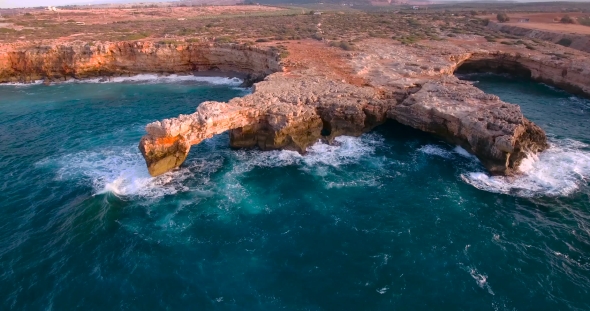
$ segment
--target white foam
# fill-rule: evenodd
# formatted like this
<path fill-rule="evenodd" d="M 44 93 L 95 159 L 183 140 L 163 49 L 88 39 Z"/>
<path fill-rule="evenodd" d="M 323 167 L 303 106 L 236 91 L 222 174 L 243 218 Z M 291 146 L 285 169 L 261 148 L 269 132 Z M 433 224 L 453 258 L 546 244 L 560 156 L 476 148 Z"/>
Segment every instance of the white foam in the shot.
<path fill-rule="evenodd" d="M 489 294 L 494 295 L 495 295 L 490 286 L 488 283 L 488 279 L 487 275 L 478 272 L 477 269 L 473 268 L 469 268 L 469 272 L 472 277 L 476 282 L 479 287 L 487 290 Z"/>
<path fill-rule="evenodd" d="M 525 197 L 546 196 L 567 196 L 577 191 L 588 183 L 590 176 L 590 154 L 587 150 L 588 146 L 580 142 L 569 140 L 560 140 L 551 143 L 549 149 L 537 155 L 532 155 L 523 160 L 520 169 L 522 174 L 515 177 L 491 176 L 482 172 L 470 172 L 461 176 L 464 181 L 479 189 L 492 192 L 508 194 Z"/>
<path fill-rule="evenodd" d="M 190 81 L 191 82 L 199 82 L 216 85 L 223 85 L 238 86 L 242 84 L 244 81 L 238 78 L 205 76 L 183 75 L 178 75 L 174 74 L 166 76 L 162 76 L 154 74 L 141 74 L 136 76 L 124 77 L 101 78 L 77 80 L 69 80 L 65 82 L 78 83 L 123 83 L 127 82 L 136 83 L 174 83 Z"/>
<path fill-rule="evenodd" d="M 45 81 L 43 80 L 35 80 L 35 81 L 28 83 L 12 82 L 0 83 L 0 86 L 22 86 L 39 85 L 41 84 Z"/>
<path fill-rule="evenodd" d="M 197 82 L 215 85 L 225 85 L 237 87 L 243 83 L 243 80 L 236 77 L 194 76 L 196 75 L 177 75 L 175 74 L 164 76 L 153 74 L 140 74 L 135 76 L 125 77 L 105 77 L 86 79 L 71 79 L 50 84 L 82 83 L 144 83 L 142 84 L 151 83 L 166 83 L 191 82 Z M 8 85 L 25 86 L 42 84 L 44 80 L 39 80 L 32 83 L 4 83 L 0 85 Z"/>
<path fill-rule="evenodd" d="M 463 157 L 473 160 L 477 160 L 477 156 L 476 158 L 473 154 L 471 154 L 466 150 L 463 148 L 459 146 L 456 146 L 453 150 L 454 152 Z"/>
<path fill-rule="evenodd" d="M 156 198 L 181 192 L 200 190 L 188 188 L 186 180 L 201 178 L 196 184 L 202 184 L 209 181 L 206 173 L 216 171 L 224 164 L 220 153 L 234 157 L 236 161 L 232 170 L 225 174 L 224 181 L 217 188 L 225 193 L 230 202 L 237 202 L 247 196 L 246 190 L 241 186 L 238 177 L 256 167 L 281 167 L 295 165 L 304 170 L 322 169 L 326 167 L 334 167 L 357 162 L 375 151 L 376 145 L 382 142 L 381 136 L 369 134 L 362 137 L 337 137 L 334 146 L 319 142 L 309 148 L 307 154 L 303 156 L 293 151 L 269 151 L 247 150 L 232 151 L 228 148 L 216 147 L 223 139 L 212 139 L 202 143 L 212 144 L 213 151 L 198 158 L 186 162 L 181 169 L 155 177 L 149 175 L 143 158 L 135 145 L 80 152 L 59 157 L 46 159 L 37 164 L 41 166 L 50 166 L 56 169 L 56 179 L 61 180 L 77 181 L 91 186 L 95 195 L 109 193 L 119 196 L 132 197 Z M 327 182 L 328 187 L 336 187 L 375 184 L 369 177 L 361 181 L 347 185 L 339 185 Z"/>
<path fill-rule="evenodd" d="M 129 146 L 97 151 L 87 151 L 66 155 L 56 159 L 47 159 L 37 164 L 42 165 L 48 165 L 57 166 L 56 179 L 61 180 L 77 180 L 85 183 L 89 181 L 93 189 L 93 195 L 111 193 L 120 196 L 139 196 L 153 198 L 188 190 L 182 182 L 191 176 L 187 169 L 171 172 L 154 178 L 149 175 L 144 161 L 136 146 Z"/>
<path fill-rule="evenodd" d="M 448 159 L 453 158 L 453 154 L 439 146 L 428 144 L 430 145 L 424 145 L 417 150 L 426 154 L 437 156 Z"/>
<path fill-rule="evenodd" d="M 334 144 L 327 144 L 323 142 L 318 142 L 308 148 L 306 154 L 302 155 L 297 152 L 285 150 L 277 151 L 259 151 L 255 150 L 247 151 L 237 151 L 236 156 L 241 163 L 238 166 L 241 171 L 249 170 L 253 167 L 278 167 L 294 165 L 298 165 L 304 168 L 315 168 L 325 166 L 337 167 L 348 164 L 356 163 L 364 157 L 371 154 L 375 151 L 377 145 L 381 144 L 383 140 L 380 136 L 373 134 L 368 134 L 361 137 L 342 136 L 335 138 Z"/>

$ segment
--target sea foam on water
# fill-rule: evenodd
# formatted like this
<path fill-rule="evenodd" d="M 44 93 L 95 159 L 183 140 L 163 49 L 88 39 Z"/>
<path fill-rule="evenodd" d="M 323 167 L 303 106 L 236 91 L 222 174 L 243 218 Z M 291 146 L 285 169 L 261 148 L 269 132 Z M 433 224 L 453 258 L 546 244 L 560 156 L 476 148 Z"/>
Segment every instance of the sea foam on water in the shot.
<path fill-rule="evenodd" d="M 590 177 L 590 152 L 587 150 L 588 146 L 578 141 L 566 139 L 551 141 L 549 149 L 538 154 L 531 154 L 520 164 L 521 175 L 512 177 L 492 176 L 482 172 L 470 172 L 460 175 L 464 181 L 479 189 L 492 192 L 508 194 L 525 197 L 546 196 L 567 196 L 579 190 Z"/>

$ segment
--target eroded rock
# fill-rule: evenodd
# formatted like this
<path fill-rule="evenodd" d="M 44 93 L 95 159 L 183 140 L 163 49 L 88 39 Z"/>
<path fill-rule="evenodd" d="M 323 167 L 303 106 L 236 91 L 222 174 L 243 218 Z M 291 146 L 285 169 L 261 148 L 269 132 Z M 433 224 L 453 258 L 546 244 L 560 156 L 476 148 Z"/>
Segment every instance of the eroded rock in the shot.
<path fill-rule="evenodd" d="M 523 116 L 519 106 L 503 102 L 495 95 L 486 94 L 468 82 L 461 81 L 453 77 L 449 77 L 438 81 L 427 82 L 420 91 L 411 95 L 399 105 L 389 111 L 389 117 L 411 127 L 435 134 L 454 144 L 459 145 L 479 158 L 484 165 L 492 174 L 511 175 L 515 173 L 522 160 L 531 152 L 536 153 L 544 150 L 548 147 L 544 131 Z"/>
<path fill-rule="evenodd" d="M 509 175 L 517 173 L 521 161 L 530 153 L 540 152 L 548 147 L 545 132 L 525 117 L 518 106 L 501 101 L 497 96 L 486 94 L 468 82 L 459 80 L 452 75 L 459 66 L 470 61 L 479 66 L 494 68 L 511 68 L 530 75 L 534 78 L 560 85 L 565 85 L 584 93 L 588 93 L 589 69 L 583 65 L 557 60 L 541 52 L 524 54 L 520 52 L 498 50 L 499 45 L 479 44 L 427 43 L 422 47 L 366 42 L 362 51 L 347 58 L 355 76 L 367 82 L 365 86 L 353 85 L 333 78 L 327 78 L 320 68 L 309 68 L 293 73 L 275 73 L 256 85 L 252 95 L 230 101 L 226 104 L 229 111 L 249 111 L 243 122 L 223 122 L 215 129 L 196 126 L 192 115 L 186 119 L 190 126 L 185 125 L 180 118 L 174 128 L 188 128 L 186 132 L 157 129 L 155 133 L 166 132 L 165 138 L 179 136 L 177 145 L 169 144 L 170 152 L 145 154 L 147 163 L 160 163 L 161 167 L 175 168 L 183 156 L 180 147 L 185 142 L 193 143 L 201 141 L 189 138 L 195 131 L 202 137 L 209 137 L 224 130 L 230 130 L 230 145 L 236 148 L 257 147 L 263 150 L 286 149 L 304 152 L 307 147 L 321 138 L 329 141 L 339 135 L 360 135 L 389 119 L 436 135 L 476 155 L 492 174 Z M 148 135 L 142 140 L 142 144 L 157 140 L 150 127 L 167 127 L 165 123 L 154 123 L 148 126 Z M 180 154 L 175 161 L 168 159 L 169 154 Z M 163 171 L 150 169 L 153 176 Z M 573 73 L 563 75 L 564 70 Z"/>
<path fill-rule="evenodd" d="M 587 54 L 558 46 L 540 47 L 533 51 L 518 45 L 507 46 L 477 39 L 454 41 L 423 41 L 416 45 L 408 46 L 381 39 L 367 40 L 357 45 L 358 50 L 352 53 L 336 50 L 315 41 L 305 44 L 316 49 L 313 54 L 306 52 L 305 46 L 296 48 L 301 55 L 286 62 L 298 65 L 284 70 L 275 50 L 234 45 L 198 44 L 163 45 L 147 42 L 106 43 L 91 47 L 79 44 L 14 51 L 0 54 L 0 82 L 25 82 L 38 79 L 55 80 L 106 75 L 127 75 L 145 72 L 190 72 L 214 69 L 247 73 L 252 81 L 264 80 L 254 85 L 252 94 L 223 103 L 205 102 L 192 114 L 150 123 L 139 145 L 151 175 L 156 176 L 179 167 L 184 162 L 191 146 L 225 131 L 230 131 L 230 145 L 235 148 L 286 149 L 304 152 L 308 146 L 321 139 L 328 141 L 339 135 L 360 135 L 389 119 L 439 136 L 451 143 L 461 146 L 478 157 L 493 174 L 511 175 L 517 172 L 520 162 L 529 152 L 540 152 L 548 147 L 543 130 L 524 117 L 519 107 L 499 100 L 496 96 L 485 94 L 470 83 L 459 80 L 452 75 L 464 63 L 479 70 L 509 69 L 586 96 L 590 96 L 590 65 L 586 63 Z M 335 62 L 321 62 L 313 57 L 323 49 L 340 58 Z"/>

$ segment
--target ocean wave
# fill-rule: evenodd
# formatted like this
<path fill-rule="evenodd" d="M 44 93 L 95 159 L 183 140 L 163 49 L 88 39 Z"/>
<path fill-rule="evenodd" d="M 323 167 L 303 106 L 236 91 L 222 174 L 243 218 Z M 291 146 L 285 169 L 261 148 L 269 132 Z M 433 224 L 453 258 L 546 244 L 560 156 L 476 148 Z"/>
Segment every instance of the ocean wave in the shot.
<path fill-rule="evenodd" d="M 322 166 L 338 167 L 344 165 L 356 163 L 364 157 L 375 152 L 376 146 L 383 144 L 383 138 L 376 134 L 366 134 L 360 137 L 342 136 L 336 137 L 333 144 L 328 144 L 324 142 L 318 142 L 307 148 L 305 156 L 297 152 L 286 150 L 275 151 L 241 150 L 236 152 L 236 156 L 240 163 L 237 168 L 240 171 L 248 171 L 255 167 L 278 167 L 296 165 L 306 169 Z"/>
<path fill-rule="evenodd" d="M 139 196 L 151 198 L 155 198 L 188 190 L 183 181 L 192 176 L 187 168 L 171 172 L 154 178 L 149 175 L 143 157 L 137 150 L 136 146 L 132 146 L 92 151 L 87 151 L 65 155 L 56 159 L 46 159 L 38 163 L 38 165 L 56 167 L 56 180 L 72 180 L 90 184 L 95 195 L 110 193 L 120 196 Z"/>
<path fill-rule="evenodd" d="M 418 151 L 429 155 L 438 156 L 443 158 L 450 159 L 454 157 L 454 156 L 451 151 L 446 150 L 440 146 L 429 144 L 418 148 Z"/>
<path fill-rule="evenodd" d="M 26 86 L 39 85 L 44 83 L 44 80 L 36 80 L 29 83 L 12 82 L 0 83 L 0 86 L 20 86 L 18 87 Z"/>
<path fill-rule="evenodd" d="M 196 158 L 190 159 L 179 169 L 156 177 L 150 177 L 143 158 L 135 145 L 74 153 L 55 158 L 46 159 L 37 163 L 40 166 L 53 167 L 56 171 L 56 180 L 80 181 L 92 187 L 94 195 L 109 193 L 119 196 L 132 197 L 157 198 L 182 192 L 197 190 L 186 185 L 189 179 L 197 180 L 194 184 L 201 185 L 209 181 L 208 175 L 218 170 L 223 164 L 222 156 L 233 158 L 233 169 L 224 176 L 224 186 L 218 185 L 219 190 L 224 187 L 232 193 L 228 198 L 239 196 L 241 184 L 238 180 L 240 176 L 256 167 L 281 167 L 293 165 L 299 166 L 303 170 L 313 174 L 322 175 L 323 167 L 336 167 L 357 162 L 375 151 L 376 145 L 382 143 L 383 139 L 377 135 L 368 134 L 361 137 L 352 137 L 342 136 L 335 139 L 335 144 L 317 143 L 309 147 L 305 155 L 286 150 L 278 151 L 243 150 L 233 151 L 220 145 L 223 139 L 213 139 L 203 142 L 210 151 Z M 346 184 L 328 183 L 328 187 L 342 187 Z M 365 181 L 357 184 L 368 185 Z"/>
<path fill-rule="evenodd" d="M 523 197 L 555 196 L 567 196 L 578 191 L 587 184 L 590 177 L 590 153 L 586 144 L 573 140 L 565 139 L 551 142 L 549 149 L 539 154 L 528 156 L 521 164 L 520 169 L 522 174 L 514 177 L 492 176 L 482 172 L 469 172 L 461 175 L 462 180 L 479 189 L 491 192 L 507 194 Z"/>
<path fill-rule="evenodd" d="M 150 83 L 167 83 L 190 82 L 197 82 L 215 85 L 226 85 L 236 87 L 240 86 L 244 81 L 236 77 L 203 76 L 187 75 L 177 75 L 175 74 L 164 76 L 153 74 L 140 74 L 135 76 L 123 77 L 105 77 L 86 79 L 71 79 L 64 81 L 50 83 L 53 85 L 57 84 L 78 83 L 141 83 L 145 84 Z M 1 85 L 24 86 L 43 84 L 44 80 L 38 80 L 31 83 L 2 83 Z"/>

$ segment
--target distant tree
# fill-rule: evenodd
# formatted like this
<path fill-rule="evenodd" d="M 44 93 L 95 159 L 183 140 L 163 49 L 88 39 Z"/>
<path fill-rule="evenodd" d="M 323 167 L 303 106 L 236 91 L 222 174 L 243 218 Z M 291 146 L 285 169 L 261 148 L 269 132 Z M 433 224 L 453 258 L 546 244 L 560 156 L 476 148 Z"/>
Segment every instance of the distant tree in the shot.
<path fill-rule="evenodd" d="M 506 13 L 502 12 L 497 14 L 497 19 L 498 21 L 504 23 L 502 22 L 506 22 L 510 20 L 510 19 Z"/>
<path fill-rule="evenodd" d="M 470 11 L 470 14 L 473 16 L 477 16 L 478 14 L 478 12 L 474 10 Z"/>
<path fill-rule="evenodd" d="M 570 15 L 566 15 L 561 18 L 560 22 L 566 24 L 573 24 L 575 23 L 574 19 L 569 16 Z"/>

